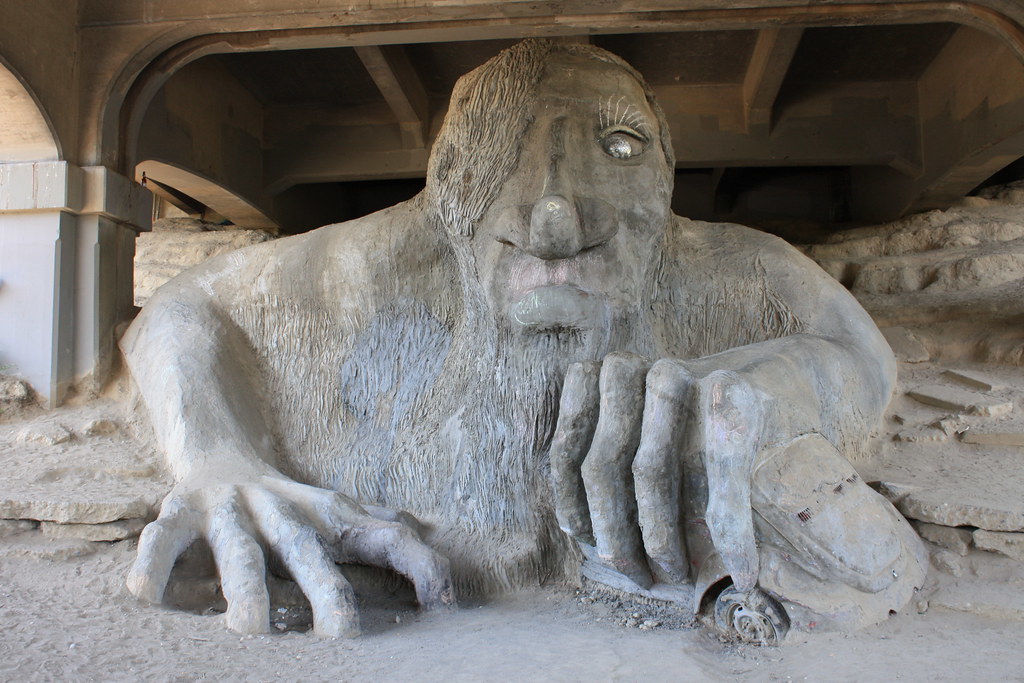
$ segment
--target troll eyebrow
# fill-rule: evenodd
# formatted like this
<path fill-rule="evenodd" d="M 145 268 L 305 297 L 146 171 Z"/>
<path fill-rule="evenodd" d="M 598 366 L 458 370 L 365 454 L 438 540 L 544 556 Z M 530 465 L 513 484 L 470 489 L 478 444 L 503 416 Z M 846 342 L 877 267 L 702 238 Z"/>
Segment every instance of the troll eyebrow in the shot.
<path fill-rule="evenodd" d="M 626 95 L 615 96 L 610 94 L 607 99 L 599 102 L 598 114 L 600 127 L 604 129 L 618 125 L 627 126 L 649 136 L 650 126 L 646 116 L 636 105 L 628 101 Z"/>

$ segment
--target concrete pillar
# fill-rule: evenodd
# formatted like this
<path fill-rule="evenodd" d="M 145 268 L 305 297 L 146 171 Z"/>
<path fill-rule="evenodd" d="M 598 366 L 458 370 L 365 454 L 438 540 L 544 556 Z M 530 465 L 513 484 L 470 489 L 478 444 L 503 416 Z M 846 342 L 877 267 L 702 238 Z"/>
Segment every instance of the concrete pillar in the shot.
<path fill-rule="evenodd" d="M 125 178 L 101 167 L 80 168 L 63 161 L 0 164 L 0 365 L 2 372 L 27 379 L 48 407 L 59 405 L 72 385 L 95 391 L 105 379 L 112 359 L 114 327 L 131 313 L 132 289 L 132 265 L 135 231 L 148 228 L 151 210 L 151 195 Z"/>
<path fill-rule="evenodd" d="M 107 378 L 115 349 L 114 328 L 133 314 L 134 257 L 136 236 L 139 231 L 150 229 L 152 213 L 152 195 L 134 182 L 103 167 L 86 167 L 84 171 L 83 207 L 78 218 L 76 246 L 75 343 L 74 369 L 76 385 L 82 390 L 97 391 Z"/>

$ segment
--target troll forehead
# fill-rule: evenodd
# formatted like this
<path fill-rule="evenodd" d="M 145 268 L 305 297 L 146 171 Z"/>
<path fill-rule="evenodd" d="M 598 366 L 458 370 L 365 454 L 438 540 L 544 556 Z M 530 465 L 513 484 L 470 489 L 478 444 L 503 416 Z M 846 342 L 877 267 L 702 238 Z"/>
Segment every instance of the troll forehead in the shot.
<path fill-rule="evenodd" d="M 609 54 L 553 52 L 545 64 L 542 78 L 537 85 L 542 90 L 551 90 L 582 98 L 607 96 L 612 93 L 626 95 L 641 100 L 646 99 L 642 80 L 637 72 L 620 60 L 597 58 L 606 56 L 613 57 Z"/>
<path fill-rule="evenodd" d="M 528 40 L 511 47 L 460 79 L 456 84 L 447 115 L 433 147 L 428 167 L 427 190 L 432 206 L 447 233 L 472 236 L 475 222 L 481 218 L 503 184 L 518 164 L 521 141 L 532 121 L 539 99 L 552 96 L 585 103 L 612 125 L 626 125 L 646 110 L 659 124 L 662 146 L 668 163 L 666 181 L 671 185 L 672 151 L 663 115 L 653 100 L 653 95 L 635 70 L 615 55 L 588 45 L 555 45 L 545 41 Z M 653 128 L 645 115 L 646 133 Z"/>

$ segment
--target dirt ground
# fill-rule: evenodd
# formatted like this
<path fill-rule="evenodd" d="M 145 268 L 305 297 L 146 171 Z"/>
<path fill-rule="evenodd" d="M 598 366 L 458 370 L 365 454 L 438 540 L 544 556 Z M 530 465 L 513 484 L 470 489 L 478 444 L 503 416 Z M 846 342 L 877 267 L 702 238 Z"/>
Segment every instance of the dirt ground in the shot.
<path fill-rule="evenodd" d="M 855 634 L 818 634 L 776 649 L 724 644 L 705 629 L 641 629 L 621 625 L 610 606 L 600 602 L 584 604 L 572 589 L 554 587 L 529 591 L 479 604 L 465 604 L 452 614 L 420 616 L 406 598 L 379 599 L 363 605 L 364 635 L 352 640 L 325 639 L 301 631 L 242 637 L 224 630 L 222 617 L 141 606 L 124 589 L 124 575 L 133 557 L 134 541 L 111 543 L 88 557 L 59 561 L 7 557 L 0 564 L 0 600 L 4 617 L 0 648 L 0 678 L 7 680 L 155 680 L 159 681 L 390 680 L 457 681 L 507 680 L 584 681 L 717 681 L 1024 680 L 1024 658 L 1018 646 L 1024 636 L 1024 623 L 932 608 L 922 614 L 913 609 Z"/>

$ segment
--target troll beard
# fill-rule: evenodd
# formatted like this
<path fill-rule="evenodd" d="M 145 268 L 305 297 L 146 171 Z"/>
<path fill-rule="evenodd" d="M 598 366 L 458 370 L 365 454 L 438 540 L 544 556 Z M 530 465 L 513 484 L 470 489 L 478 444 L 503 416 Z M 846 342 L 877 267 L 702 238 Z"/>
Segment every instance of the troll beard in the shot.
<path fill-rule="evenodd" d="M 362 502 L 408 511 L 424 522 L 427 542 L 450 558 L 457 589 L 463 594 L 481 594 L 544 581 L 573 570 L 576 548 L 557 527 L 552 508 L 547 453 L 556 423 L 563 379 L 571 362 L 601 359 L 612 350 L 626 350 L 651 356 L 652 336 L 641 306 L 620 310 L 607 307 L 599 324 L 586 329 L 571 327 L 526 328 L 489 306 L 476 273 L 463 271 L 461 287 L 456 282 L 442 301 L 395 300 L 369 320 L 344 348 L 322 342 L 278 360 L 286 364 L 276 374 L 273 395 L 279 395 L 280 448 L 283 472 L 301 481 L 337 490 Z M 295 335 L 298 340 L 331 339 L 335 321 L 315 319 L 296 326 L 317 331 L 315 335 Z M 324 316 L 331 311 L 302 309 L 293 315 Z M 328 386 L 333 372 L 336 390 L 313 392 L 321 382 Z M 454 258 L 447 273 L 459 272 Z"/>
<path fill-rule="evenodd" d="M 571 363 L 586 360 L 601 361 L 610 350 L 627 350 L 651 357 L 653 343 L 646 317 L 636 308 L 617 310 L 602 304 L 603 315 L 590 317 L 598 323 L 585 328 L 537 317 L 544 325 L 523 325 L 521 320 L 490 310 L 474 278 L 463 291 L 467 314 L 464 325 L 454 336 L 445 366 L 432 393 L 438 404 L 451 406 L 435 429 L 430 470 L 419 473 L 432 491 L 421 490 L 415 498 L 433 497 L 433 505 L 409 509 L 431 523 L 430 543 L 450 558 L 456 585 L 462 593 L 477 594 L 551 580 L 572 571 L 579 559 L 574 543 L 557 527 L 551 497 L 548 454 L 556 423 L 563 379 Z"/>

